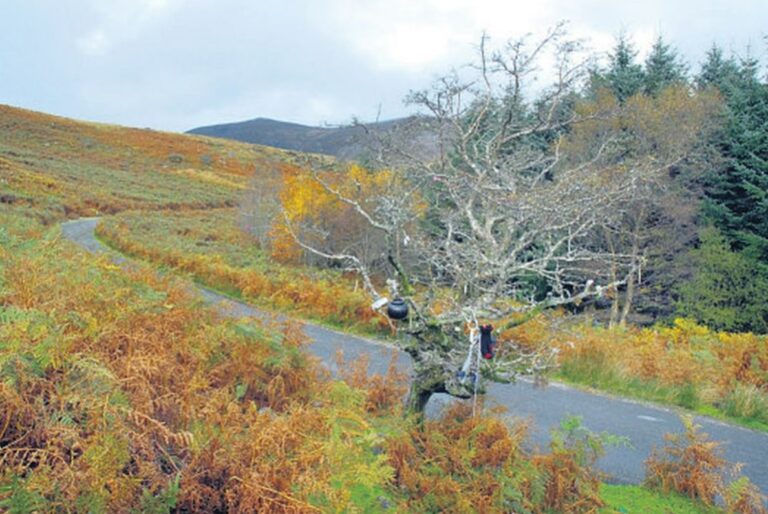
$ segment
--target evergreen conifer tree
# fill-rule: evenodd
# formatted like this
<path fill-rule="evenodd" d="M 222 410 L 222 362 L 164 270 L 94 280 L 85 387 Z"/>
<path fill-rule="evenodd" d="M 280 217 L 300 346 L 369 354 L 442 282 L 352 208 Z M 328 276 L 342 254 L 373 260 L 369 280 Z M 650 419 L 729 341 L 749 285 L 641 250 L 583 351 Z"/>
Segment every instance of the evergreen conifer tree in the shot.
<path fill-rule="evenodd" d="M 676 50 L 664 42 L 661 35 L 656 40 L 645 62 L 645 71 L 643 85 L 644 93 L 654 96 L 666 87 L 673 84 L 686 82 L 686 66 L 680 59 Z"/>
<path fill-rule="evenodd" d="M 750 331 L 764 333 L 768 330 L 768 273 L 764 266 L 742 252 L 732 251 L 724 236 L 715 227 L 709 227 L 702 230 L 700 237 L 701 245 L 690 252 L 689 257 L 695 269 L 695 274 L 692 280 L 680 286 L 677 291 L 679 296 L 677 304 L 679 314 L 690 317 L 714 329 L 739 332 Z"/>
<path fill-rule="evenodd" d="M 718 68 L 714 57 L 704 63 L 710 65 L 703 69 L 698 82 L 710 81 L 720 88 L 726 102 L 726 123 L 722 133 L 715 138 L 714 145 L 722 157 L 722 164 L 710 172 L 707 181 L 707 199 L 705 211 L 718 228 L 724 232 L 734 249 L 747 249 L 756 257 L 768 260 L 768 84 L 760 80 L 757 61 L 753 59 L 744 59 L 736 70 L 732 62 L 726 61 Z"/>
<path fill-rule="evenodd" d="M 725 58 L 722 49 L 714 43 L 706 55 L 706 59 L 702 65 L 698 76 L 696 77 L 695 82 L 699 89 L 704 89 L 708 87 L 717 87 L 722 93 L 731 89 L 739 73 L 738 65 L 733 58 Z"/>
<path fill-rule="evenodd" d="M 644 74 L 642 66 L 636 62 L 637 52 L 631 42 L 623 32 L 618 38 L 615 47 L 610 57 L 610 65 L 600 83 L 605 83 L 621 103 L 642 90 L 644 81 Z"/>

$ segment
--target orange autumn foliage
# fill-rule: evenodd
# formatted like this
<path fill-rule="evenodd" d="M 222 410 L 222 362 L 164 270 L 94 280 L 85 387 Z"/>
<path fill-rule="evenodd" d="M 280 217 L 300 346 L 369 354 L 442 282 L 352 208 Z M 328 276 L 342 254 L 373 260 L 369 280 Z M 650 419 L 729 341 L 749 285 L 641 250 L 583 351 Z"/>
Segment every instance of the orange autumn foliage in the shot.
<path fill-rule="evenodd" d="M 499 349 L 503 351 L 505 339 L 527 347 L 545 345 L 556 349 L 560 375 L 567 380 L 593 387 L 637 395 L 650 400 L 673 403 L 689 408 L 710 406 L 729 416 L 768 424 L 768 338 L 750 333 L 732 333 L 714 332 L 689 320 L 677 319 L 671 327 L 658 326 L 645 328 L 633 327 L 610 329 L 576 323 L 567 316 L 538 317 L 501 335 Z"/>
<path fill-rule="evenodd" d="M 257 270 L 257 269 L 237 267 L 226 263 L 218 256 L 191 255 L 169 248 L 155 248 L 145 245 L 131 237 L 126 227 L 102 224 L 97 227 L 97 235 L 114 247 L 128 255 L 169 266 L 183 272 L 191 274 L 208 286 L 241 295 L 246 299 L 270 306 L 279 310 L 286 310 L 336 323 L 342 323 L 368 330 L 384 326 L 385 321 L 370 309 L 369 301 L 362 292 L 355 292 L 347 281 L 319 280 L 310 276 Z"/>
<path fill-rule="evenodd" d="M 445 410 L 440 419 L 426 422 L 424 427 L 415 427 L 406 433 L 387 441 L 389 460 L 395 472 L 394 479 L 397 487 L 407 495 L 405 507 L 409 512 L 484 513 L 521 512 L 543 513 L 547 512 L 594 513 L 602 504 L 599 494 L 599 475 L 582 461 L 583 445 L 553 445 L 550 453 L 527 452 L 524 448 L 526 425 L 521 423 L 510 425 L 495 417 L 482 415 L 473 417 L 471 404 L 456 403 Z"/>
<path fill-rule="evenodd" d="M 688 320 L 678 319 L 672 327 L 645 328 L 631 328 L 616 331 L 584 328 L 580 328 L 559 336 L 563 362 L 580 358 L 602 356 L 607 365 L 615 366 L 624 374 L 648 380 L 654 379 L 668 385 L 697 384 L 711 388 L 718 393 L 724 393 L 736 383 L 752 385 L 762 389 L 768 388 L 768 348 L 765 337 L 749 333 L 739 334 L 713 332 Z"/>
<path fill-rule="evenodd" d="M 708 505 L 713 505 L 720 499 L 725 505 L 725 512 L 744 514 L 768 514 L 767 499 L 748 478 L 743 476 L 738 477 L 741 465 L 729 465 L 723 455 L 722 443 L 709 439 L 708 435 L 702 432 L 700 426 L 695 424 L 692 417 L 687 416 L 682 418 L 685 432 L 665 434 L 665 443 L 663 447 L 654 449 L 645 462 L 646 472 L 645 482 L 647 486 L 667 492 L 673 491 L 703 502 Z"/>

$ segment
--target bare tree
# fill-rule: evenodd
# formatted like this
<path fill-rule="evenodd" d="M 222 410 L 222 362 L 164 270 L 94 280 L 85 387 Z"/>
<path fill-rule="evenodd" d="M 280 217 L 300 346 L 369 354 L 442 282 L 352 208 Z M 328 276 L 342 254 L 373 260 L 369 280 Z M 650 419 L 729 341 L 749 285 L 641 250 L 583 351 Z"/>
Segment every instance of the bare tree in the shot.
<path fill-rule="evenodd" d="M 518 373 L 535 373 L 550 365 L 553 353 L 547 348 L 523 349 L 510 342 L 500 343 L 497 354 L 490 360 L 479 351 L 481 323 L 494 323 L 497 330 L 522 323 L 546 309 L 579 302 L 622 284 L 639 259 L 596 245 L 595 233 L 614 222 L 638 190 L 641 178 L 662 172 L 670 163 L 645 155 L 623 162 L 603 157 L 616 149 L 618 142 L 613 131 L 592 131 L 588 152 L 581 146 L 577 160 L 566 154 L 566 135 L 576 125 L 613 116 L 610 110 L 575 108 L 589 62 L 578 42 L 568 39 L 561 25 L 533 44 L 527 39 L 511 42 L 498 52 L 489 52 L 489 39 L 482 37 L 477 64 L 439 79 L 431 89 L 410 94 L 410 102 L 421 109 L 421 128 L 433 132 L 437 151 L 425 158 L 410 145 L 378 141 L 376 146 L 383 168 L 395 163 L 401 186 L 375 198 L 364 198 L 334 185 L 334 170 L 309 163 L 315 180 L 379 233 L 389 266 L 388 295 L 405 298 L 412 312 L 407 322 L 401 322 L 401 347 L 413 357 L 414 373 L 408 404 L 410 412 L 422 412 L 432 394 L 440 391 L 464 399 L 483 391 L 483 378 L 499 381 L 513 380 Z M 360 272 L 374 301 L 383 298 L 371 273 L 358 254 L 320 250 L 299 237 L 300 230 L 285 219 L 303 248 Z M 532 90 L 541 62 L 552 62 L 552 85 Z"/>
<path fill-rule="evenodd" d="M 259 172 L 254 174 L 247 192 L 241 199 L 238 214 L 241 229 L 251 235 L 262 249 L 268 248 L 270 242 L 269 238 L 275 216 L 280 213 L 280 206 L 279 197 L 281 186 L 281 174 L 274 163 L 268 162 Z"/>

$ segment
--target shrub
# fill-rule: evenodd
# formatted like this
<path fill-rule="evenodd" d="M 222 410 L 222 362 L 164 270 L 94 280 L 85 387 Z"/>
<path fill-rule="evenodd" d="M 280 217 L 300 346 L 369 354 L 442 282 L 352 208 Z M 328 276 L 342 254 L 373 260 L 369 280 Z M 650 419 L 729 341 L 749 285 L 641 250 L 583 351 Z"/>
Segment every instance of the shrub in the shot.
<path fill-rule="evenodd" d="M 722 455 L 720 443 L 708 440 L 707 435 L 700 432 L 700 427 L 694 424 L 691 417 L 682 417 L 685 430 L 682 434 L 665 434 L 667 445 L 660 449 L 654 449 L 646 462 L 646 483 L 651 487 L 667 491 L 676 491 L 709 504 L 713 503 L 716 497 L 724 492 L 722 475 L 725 470 L 726 462 Z"/>
<path fill-rule="evenodd" d="M 700 247 L 691 251 L 691 260 L 695 268 L 693 279 L 678 288 L 679 299 L 676 305 L 678 311 L 681 315 L 691 317 L 717 330 L 736 331 L 753 331 L 761 333 L 768 331 L 768 269 L 764 264 L 742 252 L 736 252 L 731 250 L 725 237 L 716 228 L 706 228 L 701 233 L 701 242 Z"/>
<path fill-rule="evenodd" d="M 412 512 L 467 512 L 490 513 L 512 512 L 527 513 L 562 512 L 594 512 L 602 503 L 598 493 L 599 476 L 591 466 L 602 448 L 601 437 L 581 432 L 572 421 L 567 422 L 564 429 L 554 434 L 549 454 L 532 454 L 523 449 L 527 426 L 520 423 L 510 426 L 498 418 L 483 415 L 471 417 L 471 404 L 457 402 L 447 409 L 439 420 L 425 422 L 423 427 L 414 426 L 408 432 L 387 441 L 387 454 L 394 471 L 395 486 L 405 497 L 405 507 Z"/>
<path fill-rule="evenodd" d="M 700 432 L 700 427 L 694 424 L 691 417 L 682 417 L 685 432 L 664 435 L 668 443 L 661 449 L 655 449 L 646 462 L 646 485 L 666 492 L 675 491 L 712 506 L 718 497 L 724 500 L 727 512 L 763 514 L 767 512 L 765 505 L 766 499 L 754 485 L 745 477 L 736 478 L 726 486 L 726 478 L 730 475 L 735 477 L 738 473 L 740 465 L 729 466 L 722 454 L 720 443 L 709 440 L 706 434 Z"/>

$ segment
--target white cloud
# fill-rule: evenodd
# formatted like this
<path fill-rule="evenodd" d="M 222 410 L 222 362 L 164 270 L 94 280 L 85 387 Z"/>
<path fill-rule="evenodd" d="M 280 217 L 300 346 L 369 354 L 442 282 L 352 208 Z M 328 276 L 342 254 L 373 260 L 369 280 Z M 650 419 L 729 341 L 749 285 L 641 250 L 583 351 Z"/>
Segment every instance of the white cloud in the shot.
<path fill-rule="evenodd" d="M 96 29 L 88 34 L 77 39 L 76 43 L 79 50 L 83 53 L 90 56 L 99 56 L 107 54 L 111 44 L 105 32 L 101 29 Z"/>
<path fill-rule="evenodd" d="M 89 7 L 98 15 L 97 27 L 76 39 L 76 46 L 83 53 L 90 56 L 99 56 L 107 54 L 115 45 L 139 37 L 144 30 L 168 17 L 170 14 L 184 5 L 184 0 L 90 0 Z"/>
<path fill-rule="evenodd" d="M 170 7 L 172 3 L 172 0 L 141 0 L 140 4 L 141 2 L 148 8 L 155 11 L 161 11 Z"/>
<path fill-rule="evenodd" d="M 661 32 L 657 29 L 647 27 L 642 28 L 638 28 L 630 32 L 630 37 L 635 47 L 638 51 L 638 59 L 644 60 L 650 52 L 655 41 Z"/>
<path fill-rule="evenodd" d="M 625 6 L 603 0 L 586 1 L 584 6 L 559 0 L 540 0 L 536 2 L 525 2 L 518 0 L 327 0 L 308 5 L 313 20 L 320 20 L 326 34 L 343 42 L 350 51 L 364 58 L 375 70 L 383 72 L 416 72 L 443 73 L 449 67 L 469 62 L 474 58 L 481 34 L 486 33 L 492 38 L 492 45 L 532 33 L 534 38 L 561 21 L 567 21 L 571 37 L 584 39 L 589 49 L 605 55 L 614 47 L 616 36 L 624 27 L 638 52 L 640 61 L 644 59 L 661 31 L 661 14 L 646 14 L 627 25 L 623 20 L 644 12 L 641 8 Z M 675 27 L 678 8 L 666 6 L 666 13 L 670 18 L 668 25 Z M 650 0 L 659 13 L 663 10 L 656 0 Z"/>
<path fill-rule="evenodd" d="M 534 27 L 541 29 L 552 23 L 552 0 L 541 0 L 535 4 L 500 0 L 424 0 L 417 2 L 409 0 L 332 0 L 315 13 L 315 18 L 322 15 L 327 20 L 326 29 L 329 34 L 344 41 L 352 51 L 362 55 L 378 69 L 388 71 L 414 71 L 460 64 L 471 58 L 483 32 L 502 40 L 527 33 Z"/>
<path fill-rule="evenodd" d="M 450 28 L 443 26 L 430 26 L 413 23 L 399 23 L 391 29 L 374 37 L 360 38 L 356 43 L 358 51 L 364 54 L 375 63 L 377 67 L 384 69 L 403 69 L 409 71 L 415 71 L 437 62 L 442 62 L 448 59 L 452 53 Z"/>

